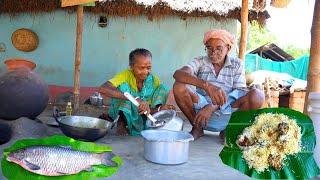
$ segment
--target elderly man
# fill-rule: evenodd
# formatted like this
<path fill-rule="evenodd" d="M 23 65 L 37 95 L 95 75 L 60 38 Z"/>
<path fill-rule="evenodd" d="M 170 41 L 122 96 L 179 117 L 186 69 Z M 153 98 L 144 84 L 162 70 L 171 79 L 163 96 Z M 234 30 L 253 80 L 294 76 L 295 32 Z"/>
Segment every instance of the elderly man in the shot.
<path fill-rule="evenodd" d="M 242 61 L 236 57 L 232 57 L 228 55 L 231 50 L 234 43 L 234 38 L 227 30 L 213 30 L 205 33 L 203 42 L 208 55 L 194 58 L 189 64 L 176 71 L 174 74 L 175 81 L 173 89 L 176 102 L 179 107 L 189 120 L 193 126 L 193 127 L 191 132 L 195 140 L 204 135 L 204 129 L 217 132 L 220 132 L 220 137 L 224 137 L 224 131 L 230 118 L 232 112 L 238 109 L 243 110 L 256 109 L 261 107 L 264 101 L 264 93 L 256 89 L 248 90 L 246 86 L 244 68 Z M 192 85 L 196 87 L 194 91 L 186 85 Z"/>

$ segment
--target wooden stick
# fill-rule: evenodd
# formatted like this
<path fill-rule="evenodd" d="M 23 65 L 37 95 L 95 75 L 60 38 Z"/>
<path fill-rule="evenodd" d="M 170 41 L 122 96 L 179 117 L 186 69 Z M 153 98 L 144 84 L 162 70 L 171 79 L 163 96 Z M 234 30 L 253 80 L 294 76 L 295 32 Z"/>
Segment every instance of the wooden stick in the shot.
<path fill-rule="evenodd" d="M 265 86 L 266 98 L 265 100 L 267 103 L 268 108 L 272 107 L 273 102 L 272 101 L 272 97 L 271 95 L 269 83 L 270 83 L 269 80 L 269 79 L 270 78 L 266 77 L 265 82 Z"/>
<path fill-rule="evenodd" d="M 319 1 L 315 1 L 313 20 L 311 30 L 311 40 L 310 57 L 309 68 L 307 82 L 307 89 L 305 99 L 304 109 L 304 113 L 307 114 L 308 99 L 309 93 L 310 92 L 320 92 L 320 83 L 319 79 L 320 73 L 320 1 L 318 0 Z"/>
<path fill-rule="evenodd" d="M 248 7 L 248 0 L 242 0 L 241 17 L 241 34 L 240 41 L 239 54 L 239 58 L 243 60 L 245 60 L 246 47 L 247 43 L 247 39 L 248 23 L 248 12 L 249 14 Z"/>
<path fill-rule="evenodd" d="M 83 23 L 83 6 L 79 5 L 77 7 L 77 25 L 76 44 L 75 65 L 74 76 L 74 112 L 76 112 L 77 111 L 79 107 L 80 91 L 80 74 L 81 56 L 82 41 Z"/>

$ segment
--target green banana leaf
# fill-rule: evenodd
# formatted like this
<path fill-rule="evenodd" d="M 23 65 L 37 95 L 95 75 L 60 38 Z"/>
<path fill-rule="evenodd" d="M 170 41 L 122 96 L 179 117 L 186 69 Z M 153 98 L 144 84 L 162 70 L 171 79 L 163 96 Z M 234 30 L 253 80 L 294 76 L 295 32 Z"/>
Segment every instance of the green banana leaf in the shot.
<path fill-rule="evenodd" d="M 316 176 L 320 174 L 320 170 L 315 161 L 313 157 L 313 151 L 315 147 L 316 142 L 316 138 L 313 126 L 311 119 L 306 115 L 300 112 L 287 108 L 266 108 L 264 109 L 255 110 L 247 111 L 242 111 L 234 112 L 231 116 L 228 126 L 226 128 L 226 143 L 223 149 L 219 155 L 223 163 L 251 177 L 259 179 L 309 179 Z M 249 126 L 254 122 L 256 116 L 262 113 L 269 113 L 282 113 L 297 121 L 296 122 L 301 128 L 302 140 L 302 149 L 300 153 L 293 155 L 287 156 L 284 164 L 283 169 L 278 171 L 270 167 L 262 173 L 259 173 L 255 170 L 249 168 L 246 162 L 242 157 L 242 150 L 237 146 L 236 141 L 239 134 L 241 134 L 244 129 Z"/>
<path fill-rule="evenodd" d="M 64 136 L 58 135 L 53 136 L 39 139 L 27 139 L 19 140 L 10 147 L 4 150 L 3 154 L 3 158 L 1 163 L 3 175 L 10 180 L 20 180 L 25 179 L 40 180 L 44 179 L 63 180 L 77 180 L 81 179 L 81 180 L 101 178 L 110 176 L 116 172 L 122 164 L 122 159 L 118 156 L 113 157 L 112 161 L 113 159 L 117 163 L 118 167 L 108 167 L 104 165 L 99 165 L 93 166 L 93 171 L 87 172 L 89 171 L 81 171 L 80 173 L 73 175 L 56 176 L 54 177 L 44 176 L 33 173 L 26 170 L 19 165 L 15 163 L 10 162 L 6 160 L 7 156 L 12 152 L 17 150 L 23 148 L 36 145 L 47 145 L 70 146 L 76 150 L 91 152 L 99 153 L 112 151 L 111 147 L 103 145 L 98 145 L 94 143 L 90 142 L 84 142 L 80 141 Z"/>

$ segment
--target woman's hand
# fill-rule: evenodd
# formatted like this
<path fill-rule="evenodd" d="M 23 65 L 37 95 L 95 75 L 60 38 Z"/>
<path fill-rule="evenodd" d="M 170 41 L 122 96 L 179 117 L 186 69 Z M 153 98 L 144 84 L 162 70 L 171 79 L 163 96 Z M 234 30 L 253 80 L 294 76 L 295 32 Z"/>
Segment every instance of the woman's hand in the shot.
<path fill-rule="evenodd" d="M 139 104 L 138 110 L 139 114 L 146 114 L 146 115 L 150 114 L 151 110 L 150 111 L 149 103 L 145 101 L 143 101 L 139 99 L 136 100 L 138 101 L 140 105 Z"/>
<path fill-rule="evenodd" d="M 176 110 L 175 106 L 174 105 L 164 104 L 166 105 L 161 105 L 159 111 L 162 110 Z"/>
<path fill-rule="evenodd" d="M 225 92 L 219 87 L 218 87 L 207 82 L 205 82 L 205 85 L 204 83 L 203 88 L 207 94 L 211 99 L 212 101 L 218 105 L 222 105 L 226 103 L 227 99 Z"/>

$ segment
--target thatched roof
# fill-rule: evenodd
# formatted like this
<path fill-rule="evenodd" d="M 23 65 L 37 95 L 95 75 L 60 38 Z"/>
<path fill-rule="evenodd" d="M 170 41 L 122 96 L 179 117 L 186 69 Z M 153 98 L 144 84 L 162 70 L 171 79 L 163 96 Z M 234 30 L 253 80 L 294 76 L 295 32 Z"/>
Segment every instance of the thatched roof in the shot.
<path fill-rule="evenodd" d="M 119 16 L 123 17 L 132 16 L 146 15 L 150 20 L 170 15 L 179 16 L 184 19 L 188 17 L 213 17 L 217 19 L 231 18 L 236 19 L 240 19 L 241 4 L 242 0 L 105 0 L 100 2 L 96 2 L 96 7 L 85 7 L 85 10 L 94 13 L 102 13 L 111 16 Z M 24 13 L 51 12 L 60 9 L 69 9 L 73 10 L 75 8 L 60 8 L 60 0 L 0 0 L 0 14 L 4 14 L 16 15 L 19 13 Z M 249 0 L 249 21 L 256 20 L 262 25 L 269 16 L 268 12 L 265 9 L 266 5 L 271 4 L 265 2 L 269 0 Z"/>

